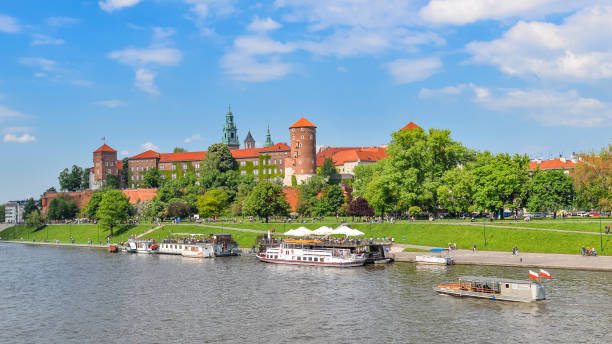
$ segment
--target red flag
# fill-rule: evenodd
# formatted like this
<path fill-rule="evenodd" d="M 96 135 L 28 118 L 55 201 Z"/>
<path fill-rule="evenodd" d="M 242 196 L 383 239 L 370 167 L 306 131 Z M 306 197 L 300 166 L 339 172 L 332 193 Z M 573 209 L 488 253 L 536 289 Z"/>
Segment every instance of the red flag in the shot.
<path fill-rule="evenodd" d="M 539 276 L 536 272 L 529 270 L 529 278 L 531 279 L 538 280 Z"/>
<path fill-rule="evenodd" d="M 101 140 L 105 141 L 105 137 L 102 137 Z"/>
<path fill-rule="evenodd" d="M 551 278 L 551 274 L 544 270 L 540 269 L 540 277 L 542 277 Z"/>

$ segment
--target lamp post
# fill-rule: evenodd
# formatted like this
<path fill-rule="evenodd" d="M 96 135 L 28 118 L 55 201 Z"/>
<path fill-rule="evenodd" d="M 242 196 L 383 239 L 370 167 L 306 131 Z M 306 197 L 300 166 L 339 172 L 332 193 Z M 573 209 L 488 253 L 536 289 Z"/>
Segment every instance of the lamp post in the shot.
<path fill-rule="evenodd" d="M 600 251 L 602 255 L 603 253 L 603 245 L 602 228 L 602 224 L 601 213 L 599 217 L 600 221 Z"/>
<path fill-rule="evenodd" d="M 483 232 L 484 242 L 485 246 L 487 246 L 486 235 L 486 222 L 483 222 Z"/>

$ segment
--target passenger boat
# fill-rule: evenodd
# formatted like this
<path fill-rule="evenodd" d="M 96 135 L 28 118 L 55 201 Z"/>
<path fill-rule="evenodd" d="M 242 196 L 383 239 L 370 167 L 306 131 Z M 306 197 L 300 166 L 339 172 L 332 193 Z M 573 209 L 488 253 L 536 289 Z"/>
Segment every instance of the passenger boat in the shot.
<path fill-rule="evenodd" d="M 256 256 L 260 261 L 268 263 L 318 266 L 341 267 L 350 267 L 363 266 L 366 261 L 365 247 L 359 245 L 334 243 L 330 241 L 314 240 L 295 240 L 290 239 L 279 242 L 277 245 L 272 245 L 268 246 Z"/>
<path fill-rule="evenodd" d="M 193 241 L 191 240 L 180 240 L 164 239 L 159 246 L 159 254 L 181 255 L 187 257 L 201 258 L 205 258 L 214 257 L 214 246 L 210 243 Z"/>
<path fill-rule="evenodd" d="M 451 257 L 426 256 L 425 256 L 416 256 L 415 258 L 415 262 L 418 263 L 426 264 L 445 265 L 450 265 L 454 264 L 454 259 Z"/>
<path fill-rule="evenodd" d="M 441 294 L 463 297 L 472 297 L 496 300 L 524 302 L 529 302 L 545 300 L 545 291 L 541 283 L 534 281 L 515 280 L 489 277 L 469 276 L 461 276 L 457 282 L 441 283 L 434 287 L 435 291 Z"/>
<path fill-rule="evenodd" d="M 129 239 L 127 242 L 127 247 L 126 251 L 131 252 L 151 254 L 158 253 L 159 245 L 156 244 L 154 240 L 150 239 Z"/>
<path fill-rule="evenodd" d="M 214 247 L 214 253 L 216 257 L 237 256 L 243 252 L 239 248 L 238 243 L 232 240 L 232 234 L 226 233 L 221 233 L 219 234 L 214 234 L 211 236 Z"/>

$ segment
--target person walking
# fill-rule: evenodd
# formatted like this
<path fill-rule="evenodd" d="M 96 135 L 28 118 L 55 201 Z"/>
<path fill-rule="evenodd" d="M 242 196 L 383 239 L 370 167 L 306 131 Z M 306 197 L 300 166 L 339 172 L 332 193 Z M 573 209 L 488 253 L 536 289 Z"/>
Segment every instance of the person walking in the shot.
<path fill-rule="evenodd" d="M 476 244 L 474 244 L 473 247 L 473 253 L 476 253 Z"/>

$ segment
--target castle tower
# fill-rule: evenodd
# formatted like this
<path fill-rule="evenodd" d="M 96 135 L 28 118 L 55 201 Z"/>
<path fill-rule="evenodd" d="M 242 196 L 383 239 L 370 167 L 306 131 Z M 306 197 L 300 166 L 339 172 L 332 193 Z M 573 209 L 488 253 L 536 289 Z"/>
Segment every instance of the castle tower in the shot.
<path fill-rule="evenodd" d="M 270 147 L 274 145 L 274 143 L 271 138 L 270 129 L 268 124 L 267 131 L 266 139 L 264 145 L 265 148 Z"/>
<path fill-rule="evenodd" d="M 228 106 L 228 111 L 226 115 L 226 122 L 224 126 L 223 132 L 222 143 L 226 144 L 230 149 L 238 149 L 240 146 L 237 132 L 237 128 L 235 125 L 233 115 L 231 111 L 231 107 Z"/>
<path fill-rule="evenodd" d="M 92 170 L 90 173 L 90 189 L 94 190 L 103 186 L 106 180 L 108 174 L 118 175 L 117 158 L 117 151 L 105 144 L 104 144 L 97 149 L 97 150 L 93 152 L 93 161 L 94 165 Z"/>
<path fill-rule="evenodd" d="M 256 143 L 249 130 L 246 138 L 244 141 L 244 148 L 246 149 L 255 148 L 255 143 Z"/>
<path fill-rule="evenodd" d="M 316 126 L 303 117 L 290 127 L 290 135 L 291 149 L 289 158 L 285 160 L 285 175 L 284 184 L 288 186 L 292 185 L 292 180 L 294 175 L 298 185 L 305 182 L 316 174 Z"/>

